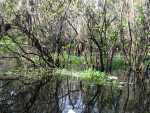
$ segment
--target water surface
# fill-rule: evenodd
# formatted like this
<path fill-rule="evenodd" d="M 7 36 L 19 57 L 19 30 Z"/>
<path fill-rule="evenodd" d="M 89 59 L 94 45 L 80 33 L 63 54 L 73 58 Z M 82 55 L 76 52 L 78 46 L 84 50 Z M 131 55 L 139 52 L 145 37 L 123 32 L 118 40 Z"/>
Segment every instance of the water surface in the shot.
<path fill-rule="evenodd" d="M 145 73 L 141 73 L 124 71 L 115 71 L 111 74 L 118 77 L 118 79 L 115 84 L 108 80 L 108 84 L 96 84 L 92 82 L 80 80 L 82 79 L 78 77 L 66 76 L 54 76 L 46 72 L 43 77 L 32 78 L 20 77 L 14 77 L 14 75 L 8 75 L 12 77 L 7 77 L 6 75 L 2 74 L 0 78 L 0 109 L 1 113 L 67 113 L 71 108 L 76 113 L 150 113 L 150 89 L 149 76 L 149 72 Z M 140 75 L 144 76 L 143 80 L 140 79 Z"/>

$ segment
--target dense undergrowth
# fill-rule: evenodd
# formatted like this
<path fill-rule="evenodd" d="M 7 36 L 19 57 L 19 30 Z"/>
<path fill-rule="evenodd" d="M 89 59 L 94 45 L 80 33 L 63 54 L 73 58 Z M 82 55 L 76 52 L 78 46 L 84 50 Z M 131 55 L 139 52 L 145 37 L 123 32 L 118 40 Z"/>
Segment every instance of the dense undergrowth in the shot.
<path fill-rule="evenodd" d="M 69 64 L 70 67 L 75 67 L 82 66 L 86 67 L 87 64 L 86 63 L 84 57 L 74 56 L 73 55 L 69 56 L 69 60 L 67 60 L 68 56 L 66 55 L 64 56 L 65 60 L 61 57 L 60 58 L 61 64 L 60 62 L 62 68 L 63 63 L 65 65 Z M 123 70 L 127 68 L 128 68 L 128 66 L 123 56 L 118 56 L 114 58 L 113 57 L 112 66 L 112 70 Z M 150 54 L 148 54 L 146 59 L 145 62 L 146 66 L 149 62 L 150 58 Z M 90 58 L 87 59 L 88 65 L 89 69 L 91 65 L 91 63 Z M 104 65 L 106 69 L 106 62 L 104 62 Z M 133 61 L 131 61 L 131 65 L 133 66 Z M 93 64 L 96 65 L 96 63 Z"/>
<path fill-rule="evenodd" d="M 90 64 L 88 69 L 84 68 L 86 67 L 86 65 L 84 57 L 72 56 L 74 55 L 69 56 L 69 60 L 67 59 L 68 57 L 68 55 L 65 55 L 64 57 L 60 57 L 60 63 L 61 65 L 66 64 L 64 65 L 69 65 L 69 68 L 67 68 L 67 66 L 59 68 L 52 69 L 40 67 L 38 68 L 27 68 L 29 67 L 19 68 L 21 67 L 12 68 L 8 71 L 5 72 L 5 75 L 16 75 L 16 76 L 20 75 L 24 77 L 37 79 L 41 79 L 44 76 L 50 75 L 59 76 L 70 76 L 80 78 L 83 80 L 87 81 L 85 82 L 100 84 L 107 84 L 108 82 L 108 78 L 110 75 L 106 74 L 108 73 L 98 71 L 90 68 Z M 124 70 L 128 67 L 124 60 L 124 58 L 120 56 L 113 58 L 112 67 L 112 71 L 117 70 Z M 146 66 L 149 63 L 150 55 L 149 53 L 145 62 Z M 19 64 L 19 61 L 17 60 L 15 60 L 15 65 Z M 90 58 L 88 61 L 89 65 L 90 63 Z M 106 62 L 104 62 L 105 66 L 106 69 Z M 77 69 L 75 68 L 79 68 L 79 70 Z M 115 81 L 117 80 L 112 80 Z M 65 58 L 65 61 L 64 59 Z"/>
<path fill-rule="evenodd" d="M 68 63 L 70 67 L 79 67 L 77 66 L 83 67 L 81 66 L 86 67 L 86 65 L 89 65 L 88 66 L 90 69 L 91 66 L 91 62 L 89 57 L 87 60 L 88 63 L 89 64 L 86 64 L 86 63 L 84 57 L 80 57 L 71 55 L 69 58 L 69 60 L 67 60 L 67 56 L 66 54 L 64 57 L 66 60 L 65 60 L 61 57 L 60 56 L 61 61 L 60 59 L 61 63 L 60 62 L 62 68 L 64 64 L 66 66 Z M 127 64 L 125 62 L 123 57 L 117 57 L 113 59 L 112 65 L 112 69 L 115 70 L 121 69 L 122 70 L 125 68 L 127 68 Z M 106 69 L 106 62 L 104 62 L 104 65 Z M 93 64 L 96 65 L 96 64 L 97 63 Z"/>
<path fill-rule="evenodd" d="M 81 71 L 83 70 L 87 70 L 91 69 L 91 62 L 89 57 L 87 60 L 87 61 L 86 63 L 84 57 L 80 56 L 76 56 L 70 55 L 68 60 L 68 56 L 67 54 L 62 57 L 62 56 L 59 57 L 60 61 L 59 59 L 60 63 L 60 68 L 63 69 L 72 69 Z M 117 57 L 113 58 L 112 65 L 112 71 L 115 70 L 124 70 L 128 68 L 128 66 L 123 56 L 115 56 Z M 21 66 L 20 61 L 19 59 L 15 59 L 14 62 L 15 67 L 18 67 L 20 64 Z M 150 58 L 150 54 L 148 54 L 146 59 L 145 61 L 145 65 L 148 65 L 149 63 Z M 104 60 L 104 64 L 106 70 L 106 63 Z M 131 63 L 132 67 L 133 65 L 133 60 Z M 34 59 L 36 60 L 39 58 L 33 58 L 34 61 Z M 94 65 L 96 65 L 96 62 L 94 61 L 95 62 Z M 97 69 L 93 69 L 93 71 L 95 70 Z"/>

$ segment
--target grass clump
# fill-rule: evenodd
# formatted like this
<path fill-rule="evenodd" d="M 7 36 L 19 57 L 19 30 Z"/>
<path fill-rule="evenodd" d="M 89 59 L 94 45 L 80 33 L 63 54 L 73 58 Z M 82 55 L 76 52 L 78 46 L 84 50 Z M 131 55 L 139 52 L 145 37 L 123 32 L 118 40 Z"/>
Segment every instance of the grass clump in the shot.
<path fill-rule="evenodd" d="M 116 57 L 118 58 L 114 58 L 112 62 L 112 70 L 121 70 L 127 67 L 127 63 L 125 62 L 123 57 Z"/>
<path fill-rule="evenodd" d="M 77 66 L 85 64 L 85 61 L 83 57 L 71 55 L 70 55 L 68 60 L 68 55 L 66 54 L 62 55 L 64 56 L 59 56 L 61 66 L 62 65 L 68 65 L 68 64 L 72 67 L 77 67 Z"/>

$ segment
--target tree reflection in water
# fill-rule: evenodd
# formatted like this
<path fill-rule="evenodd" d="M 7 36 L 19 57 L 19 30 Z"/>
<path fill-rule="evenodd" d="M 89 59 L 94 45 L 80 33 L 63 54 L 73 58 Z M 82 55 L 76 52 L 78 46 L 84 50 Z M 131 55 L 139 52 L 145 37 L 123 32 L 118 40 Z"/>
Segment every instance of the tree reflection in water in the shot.
<path fill-rule="evenodd" d="M 125 73 L 127 83 L 123 85 L 123 88 L 120 88 L 115 85 L 97 85 L 93 83 L 86 83 L 86 81 L 83 81 L 78 78 L 72 77 L 64 77 L 48 76 L 50 75 L 45 76 L 41 79 L 31 80 L 23 78 L 0 78 L 0 109 L 1 113 L 67 113 L 71 109 L 73 109 L 75 113 L 128 113 L 133 112 L 142 113 L 146 113 L 150 112 L 150 89 L 148 73 L 140 73 L 128 71 L 129 72 Z M 144 74 L 142 79 L 140 78 L 142 74 Z"/>

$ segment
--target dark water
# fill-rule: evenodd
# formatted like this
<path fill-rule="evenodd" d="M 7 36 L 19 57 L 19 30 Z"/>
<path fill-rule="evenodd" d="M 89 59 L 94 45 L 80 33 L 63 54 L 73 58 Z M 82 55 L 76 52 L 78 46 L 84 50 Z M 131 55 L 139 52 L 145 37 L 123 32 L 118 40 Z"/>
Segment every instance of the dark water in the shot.
<path fill-rule="evenodd" d="M 117 71 L 112 74 L 119 76 L 120 81 L 124 81 L 124 83 L 117 84 L 111 85 L 113 84 L 98 85 L 91 82 L 83 81 L 76 77 L 72 77 L 68 76 L 64 77 L 56 76 L 52 76 L 46 73 L 45 76 L 40 79 L 28 79 L 24 77 L 14 78 L 8 78 L 4 77 L 0 78 L 0 113 L 67 113 L 71 109 L 76 113 L 150 113 L 150 89 L 149 76 L 149 72 L 145 73 L 137 73 L 125 71 Z M 144 76 L 141 80 L 141 76 Z"/>

